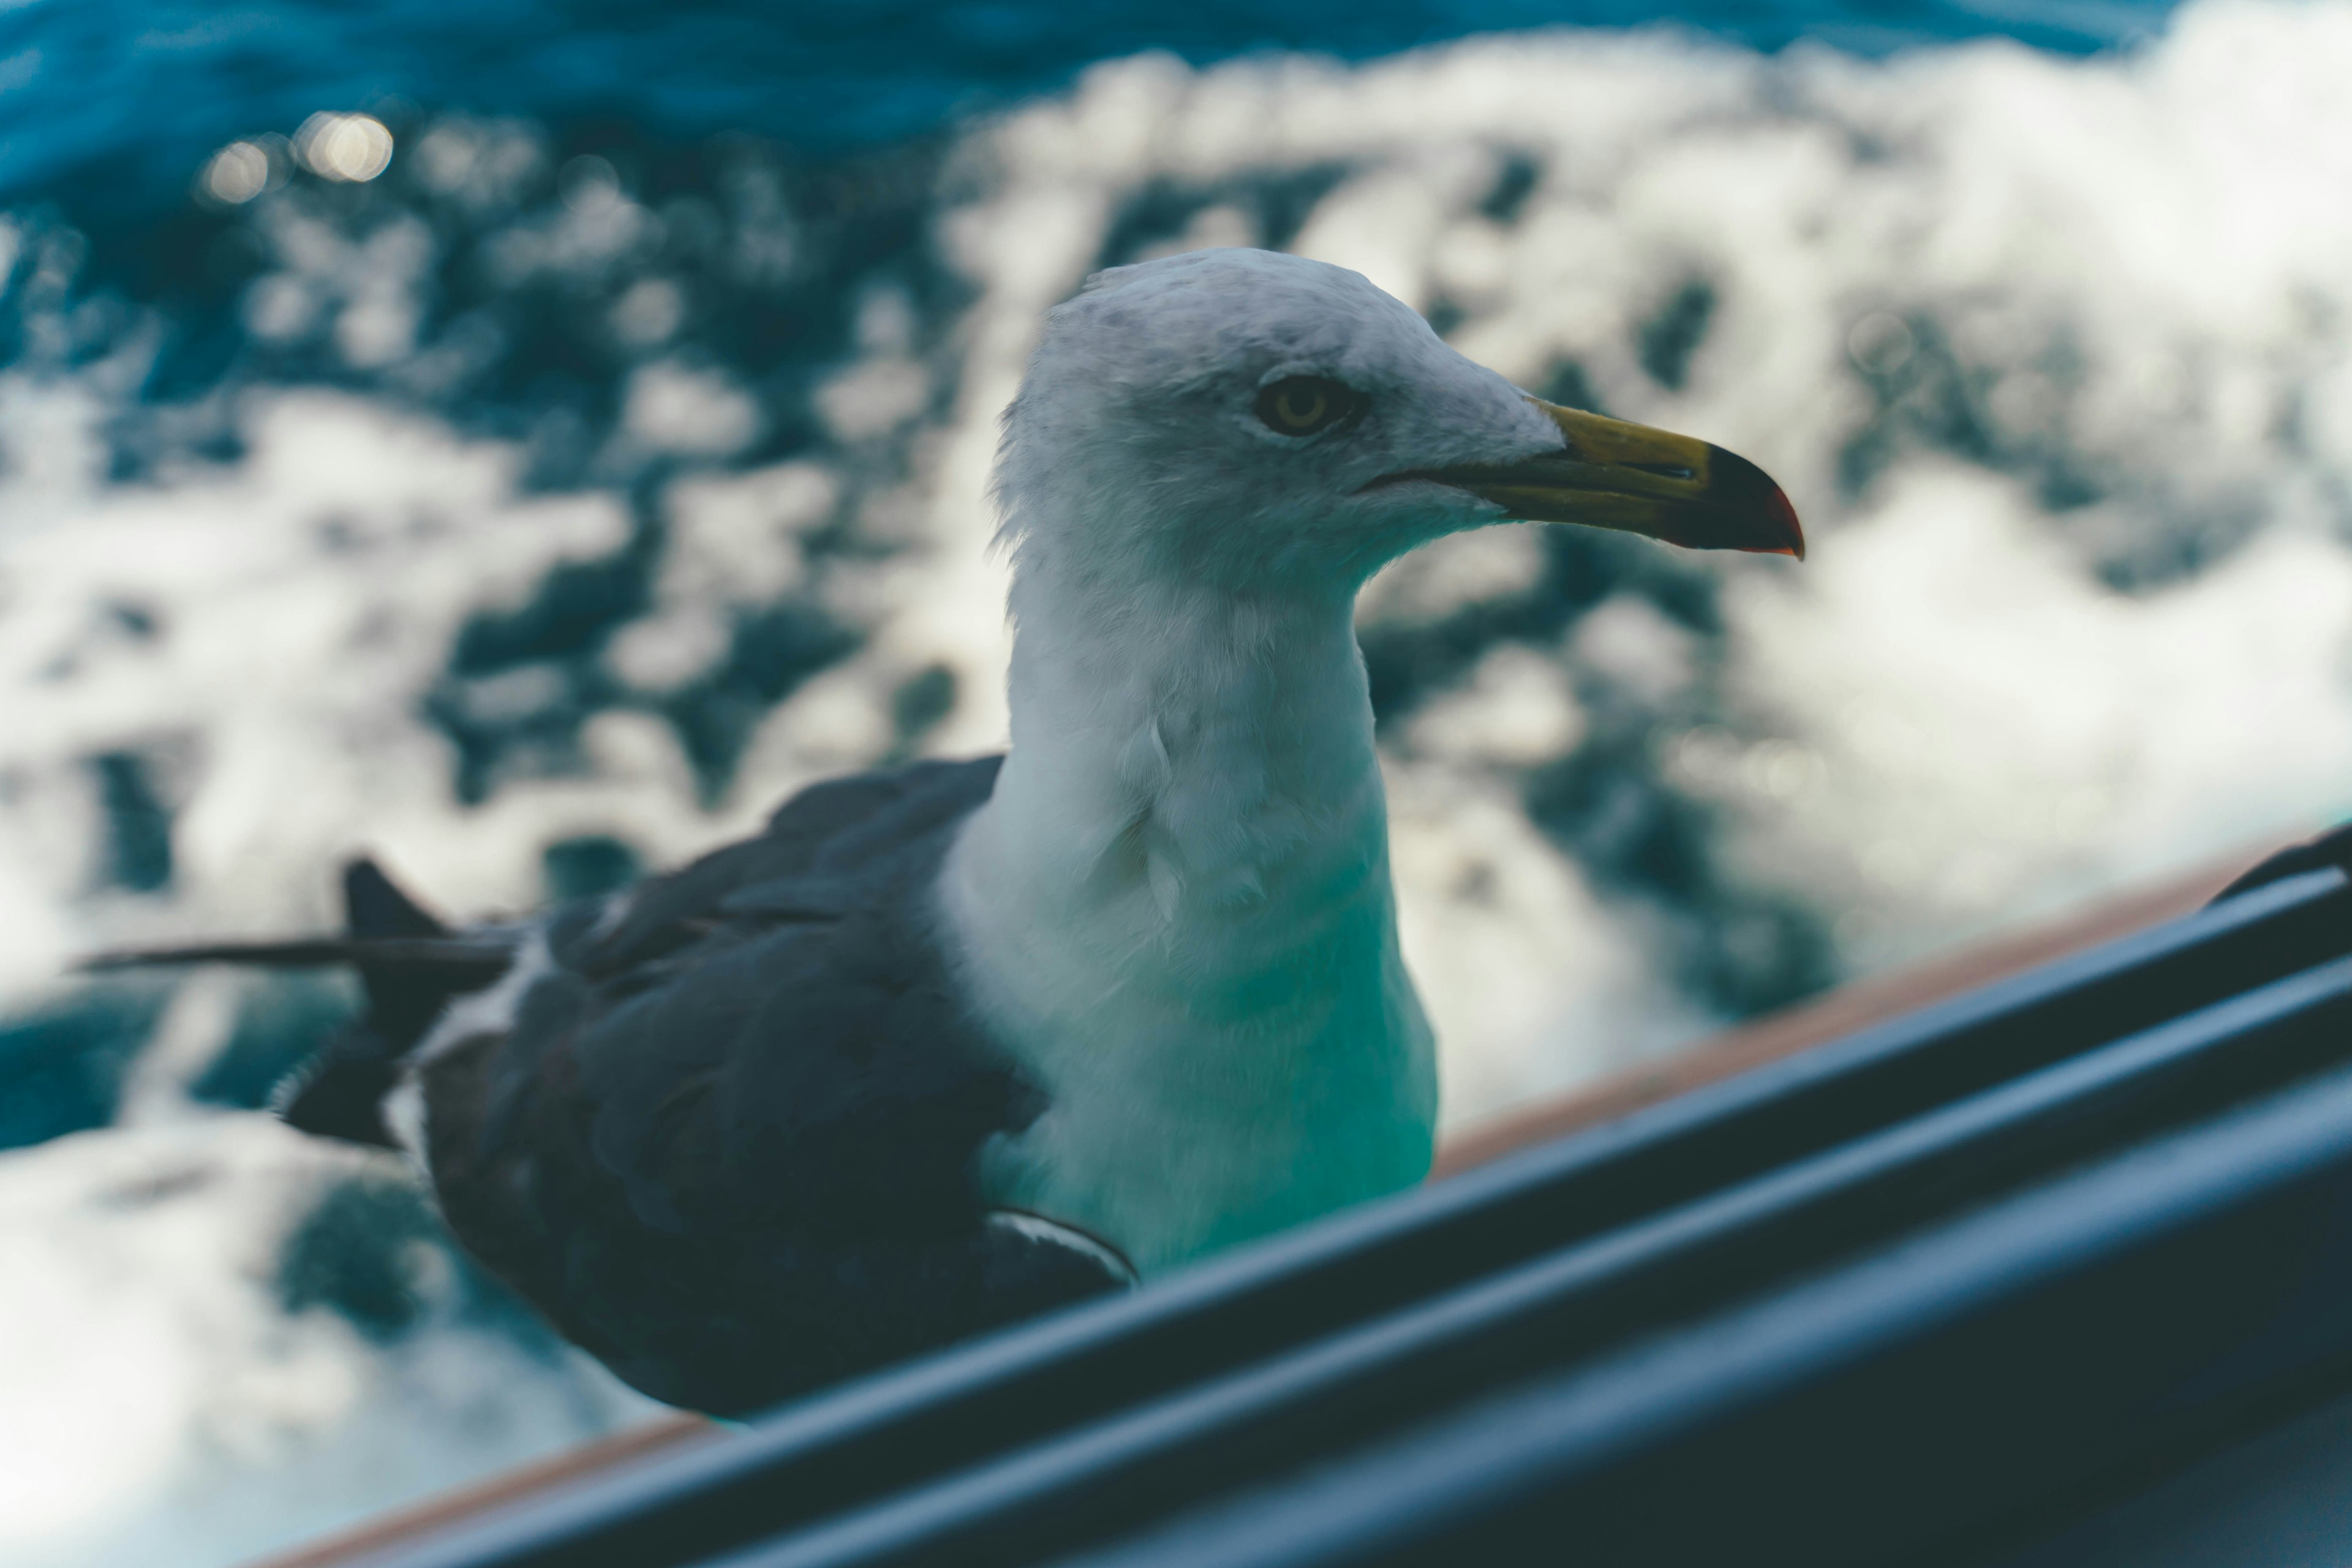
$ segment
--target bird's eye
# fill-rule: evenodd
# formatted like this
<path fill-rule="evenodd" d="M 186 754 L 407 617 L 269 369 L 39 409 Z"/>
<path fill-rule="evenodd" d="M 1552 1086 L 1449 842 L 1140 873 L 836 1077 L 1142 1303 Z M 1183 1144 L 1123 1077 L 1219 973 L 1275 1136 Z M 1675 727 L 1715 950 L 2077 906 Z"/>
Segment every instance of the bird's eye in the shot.
<path fill-rule="evenodd" d="M 1321 377 L 1294 375 L 1273 383 L 1261 389 L 1255 409 L 1261 421 L 1276 433 L 1290 437 L 1307 437 L 1341 422 L 1354 413 L 1361 401 L 1356 393 L 1342 384 Z"/>

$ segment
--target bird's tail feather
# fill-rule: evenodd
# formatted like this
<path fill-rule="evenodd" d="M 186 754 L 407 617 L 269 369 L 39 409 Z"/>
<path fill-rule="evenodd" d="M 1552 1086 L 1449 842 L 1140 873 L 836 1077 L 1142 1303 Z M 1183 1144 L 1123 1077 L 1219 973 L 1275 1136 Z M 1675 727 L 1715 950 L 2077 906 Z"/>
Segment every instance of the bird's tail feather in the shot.
<path fill-rule="evenodd" d="M 496 977 L 513 958 L 516 943 L 505 938 L 457 935 L 442 937 L 325 937 L 172 945 L 107 952 L 84 958 L 78 966 L 84 971 L 100 972 L 131 968 L 215 963 L 268 968 L 355 966 L 364 974 L 372 971 L 396 974 L 436 972 L 481 974 L 486 982 Z"/>
<path fill-rule="evenodd" d="M 279 1085 L 272 1103 L 283 1119 L 300 1131 L 361 1143 L 396 1147 L 382 1112 L 382 1100 L 399 1081 L 403 1061 L 418 1045 L 451 998 L 493 984 L 512 962 L 518 942 L 509 932 L 454 932 L 400 889 L 372 860 L 360 858 L 346 867 L 343 877 L 347 934 L 288 940 L 199 943 L 112 952 L 85 959 L 79 967 L 92 971 L 215 963 L 272 969 L 350 966 L 358 973 L 368 1004 L 363 1015 L 329 1039 Z"/>

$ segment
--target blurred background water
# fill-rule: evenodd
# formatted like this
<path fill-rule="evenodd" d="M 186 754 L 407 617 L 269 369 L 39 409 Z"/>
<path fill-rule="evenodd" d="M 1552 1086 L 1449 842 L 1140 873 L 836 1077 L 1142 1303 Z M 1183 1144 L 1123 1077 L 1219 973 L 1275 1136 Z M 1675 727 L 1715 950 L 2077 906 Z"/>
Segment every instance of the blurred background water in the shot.
<path fill-rule="evenodd" d="M 670 138 L 751 131 L 808 150 L 835 150 L 925 135 L 953 118 L 1060 88 L 1089 61 L 1159 49 L 1201 65 L 1243 53 L 1293 49 L 1358 60 L 1471 33 L 1558 25 L 1625 27 L 1671 15 L 1685 26 L 1768 49 L 1804 38 L 1876 54 L 1932 40 L 2003 34 L 2039 47 L 2077 53 L 2132 42 L 2162 22 L 2168 0 L 2062 0 L 2049 5 L 1933 0 L 1728 0 L 1665 13 L 1639 0 L 1292 0 L 1275 6 L 1224 0 L 1160 8 L 1124 0 L 817 0 L 783 8 L 711 3 L 656 7 L 624 0 L 523 0 L 491 7 L 404 0 L 356 8 L 305 0 L 259 0 L 226 6 L 163 0 L 21 0 L 0 14 L 0 189 L 43 191 L 136 221 L 184 192 L 191 160 L 256 129 L 289 128 L 325 103 L 351 108 L 393 98 L 441 109 L 470 108 L 553 121 L 608 119 Z"/>
<path fill-rule="evenodd" d="M 2329 820 L 2352 805 L 2352 5 L 1717 4 L 1659 27 L 1630 4 L 1054 5 L 184 5 L 28 3 L 0 12 L 0 1559 L 14 1564 L 219 1563 L 649 1415 L 455 1256 L 398 1164 L 291 1138 L 255 1108 L 352 997 L 340 980 L 196 975 L 91 984 L 60 977 L 74 953 L 115 943 L 328 925 L 337 863 L 364 847 L 445 910 L 477 917 L 616 883 L 748 828 L 791 788 L 836 769 L 1002 743 L 1002 587 L 982 489 L 994 426 L 1045 310 L 1094 268 L 1200 245 L 1270 244 L 1355 267 L 1422 310 L 1465 352 L 1546 395 L 1701 434 L 1758 458 L 1790 488 L 1816 545 L 1809 564 L 1677 555 L 1619 536 L 1502 529 L 1447 542 L 1379 579 L 1361 618 L 1391 795 L 1405 942 L 1441 1033 L 1447 1118 L 1457 1125 L 1863 973 Z"/>

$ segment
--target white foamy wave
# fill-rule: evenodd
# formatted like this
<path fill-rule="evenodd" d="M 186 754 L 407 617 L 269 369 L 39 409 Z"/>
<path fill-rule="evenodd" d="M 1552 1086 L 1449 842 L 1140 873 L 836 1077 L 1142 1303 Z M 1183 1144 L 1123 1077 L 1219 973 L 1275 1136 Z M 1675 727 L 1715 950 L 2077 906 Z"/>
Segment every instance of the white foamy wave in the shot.
<path fill-rule="evenodd" d="M 288 1313 L 278 1283 L 288 1234 L 331 1184 L 393 1180 L 383 1159 L 305 1139 L 260 1117 L 216 1117 L 166 1126 L 86 1132 L 0 1156 L 1 1382 L 6 1415 L 0 1425 L 0 1558 L 26 1568 L 226 1563 L 538 1454 L 563 1449 L 652 1408 L 566 1352 L 552 1358 L 439 1306 L 436 1325 L 388 1346 L 372 1342 L 344 1317 L 320 1307 Z M 404 1260 L 409 1285 L 433 1302 L 451 1295 L 446 1254 L 421 1241 Z"/>
<path fill-rule="evenodd" d="M 0 982 L 18 1012 L 49 994 L 66 955 L 114 942 L 325 924 L 331 868 L 366 845 L 445 908 L 475 916 L 536 901 L 551 842 L 607 835 L 659 864 L 742 829 L 792 786 L 906 745 L 954 753 L 1001 743 L 1005 633 L 984 488 L 995 428 L 1046 309 L 1094 266 L 1202 244 L 1277 244 L 1356 268 L 1437 319 L 1462 350 L 1533 388 L 1719 441 L 1772 470 L 1807 518 L 1811 563 L 1670 556 L 1632 542 L 1494 533 L 1448 542 L 1376 583 L 1362 621 L 1384 710 L 1405 942 L 1440 1030 L 1448 1117 L 1458 1121 L 1683 1040 L 1748 1005 L 2330 819 L 2352 803 L 2352 5 L 2232 3 L 2187 8 L 2163 40 L 2131 57 L 2065 61 L 1988 44 L 1867 62 L 1808 49 L 1769 59 L 1671 34 L 1485 38 L 1356 67 L 1276 58 L 1194 70 L 1164 58 L 1121 62 L 963 137 L 932 232 L 959 292 L 875 279 L 847 356 L 785 389 L 674 352 L 684 295 L 645 255 L 653 219 L 624 195 L 516 225 L 502 266 L 608 273 L 614 333 L 644 347 L 593 476 L 663 455 L 648 501 L 664 523 L 646 594 L 588 653 L 456 667 L 466 626 L 644 537 L 617 485 L 542 494 L 522 442 L 459 432 L 428 398 L 474 340 L 426 333 L 425 228 L 391 226 L 369 245 L 266 216 L 289 239 L 247 298 L 247 319 L 394 377 L 382 394 L 252 389 L 230 414 L 245 455 L 109 482 L 101 432 L 141 379 L 137 333 L 112 359 L 0 374 L 0 678 L 13 721 L 0 731 Z M 205 1049 L 172 1035 L 133 1081 L 142 1125 L 0 1157 L 1 1324 L 110 1322 L 153 1363 L 116 1464 L 16 1516 L 49 1562 L 111 1561 L 172 1533 L 179 1562 L 215 1561 L 620 1416 L 607 1384 L 571 1366 L 541 1369 L 464 1322 L 378 1344 L 232 1279 L 282 1243 L 290 1214 L 349 1173 L 239 1114 L 169 1121 Z M 745 621 L 782 604 L 818 610 L 858 645 L 787 693 L 748 688 L 742 760 L 715 790 L 666 703 L 719 667 Z M 160 1128 L 205 1170 L 269 1152 L 277 1174 L 189 1185 L 152 1233 L 120 1220 L 121 1268 L 84 1235 L 127 1172 L 166 1163 Z M 168 886 L 108 886 L 107 756 L 137 756 L 170 819 Z M 83 1381 L 22 1356 L 0 1364 L 9 1456 L 88 1426 Z M 499 1355 L 498 1426 L 394 1484 L 385 1458 L 436 1445 L 465 1409 L 419 1368 Z M 464 791 L 460 737 L 530 727 L 604 689 L 574 738 Z M 745 472 L 730 454 L 799 419 L 811 444 Z M 788 266 L 782 239 L 745 247 L 751 271 Z"/>

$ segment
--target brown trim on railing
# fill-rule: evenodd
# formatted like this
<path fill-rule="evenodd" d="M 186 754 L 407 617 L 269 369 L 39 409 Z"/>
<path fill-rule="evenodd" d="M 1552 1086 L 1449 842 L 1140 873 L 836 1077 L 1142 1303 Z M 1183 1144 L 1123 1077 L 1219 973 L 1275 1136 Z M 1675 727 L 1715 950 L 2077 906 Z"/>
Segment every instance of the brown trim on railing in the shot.
<path fill-rule="evenodd" d="M 1893 973 L 1854 983 L 1793 1008 L 1737 1027 L 1662 1059 L 1609 1078 L 1569 1095 L 1473 1127 L 1444 1141 L 1431 1176 L 1435 1181 L 1517 1150 L 1603 1121 L 1982 984 L 2198 909 L 2262 857 L 2250 852 L 2016 936 L 1999 939 Z M 446 1493 L 261 1563 L 253 1568 L 341 1568 L 371 1552 L 664 1448 L 716 1436 L 718 1428 L 699 1418 L 677 1415 Z"/>

